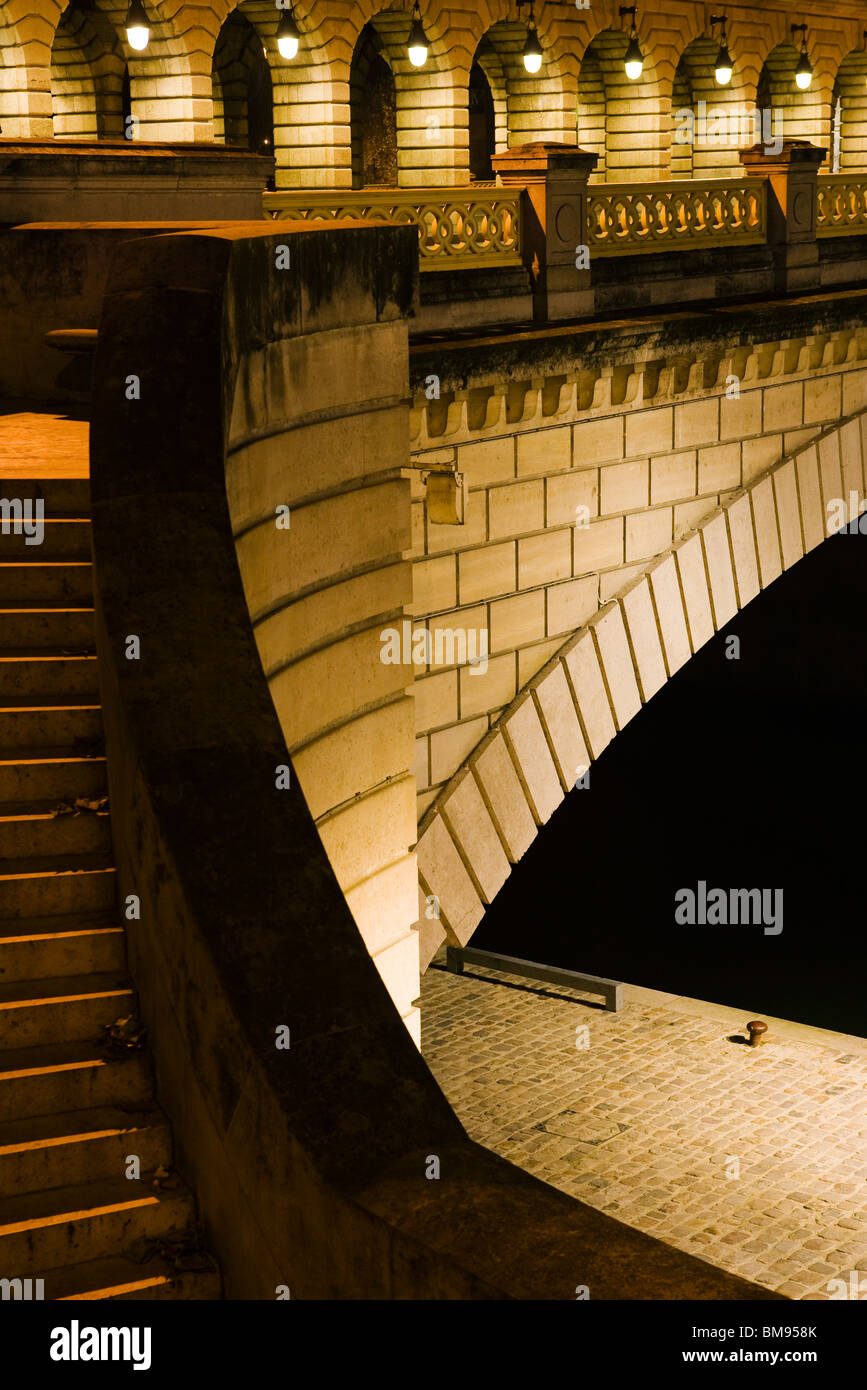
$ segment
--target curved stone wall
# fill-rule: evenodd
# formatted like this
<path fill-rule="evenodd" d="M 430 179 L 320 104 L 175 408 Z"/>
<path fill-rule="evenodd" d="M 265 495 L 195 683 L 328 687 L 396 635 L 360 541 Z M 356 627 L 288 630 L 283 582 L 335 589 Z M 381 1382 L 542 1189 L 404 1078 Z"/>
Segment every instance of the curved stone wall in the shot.
<path fill-rule="evenodd" d="M 415 274 L 414 232 L 402 227 L 283 228 L 280 235 L 253 224 L 128 242 L 113 261 L 100 329 L 92 426 L 92 493 L 97 633 L 120 898 L 127 908 L 132 970 L 156 1060 L 159 1096 L 173 1123 L 180 1168 L 196 1192 L 209 1243 L 220 1259 L 228 1297 L 272 1299 L 280 1287 L 301 1298 L 574 1298 L 576 1285 L 588 1284 L 593 1298 L 770 1299 L 769 1294 L 578 1204 L 468 1141 L 414 1047 L 353 922 L 296 779 L 265 679 L 237 563 L 227 492 L 225 458 L 241 361 L 270 345 L 333 329 L 362 298 L 372 307 L 372 321 L 394 322 L 408 311 Z M 275 277 L 276 247 L 290 241 L 295 273 Z M 427 1178 L 433 1155 L 439 1159 L 439 1179 Z"/>

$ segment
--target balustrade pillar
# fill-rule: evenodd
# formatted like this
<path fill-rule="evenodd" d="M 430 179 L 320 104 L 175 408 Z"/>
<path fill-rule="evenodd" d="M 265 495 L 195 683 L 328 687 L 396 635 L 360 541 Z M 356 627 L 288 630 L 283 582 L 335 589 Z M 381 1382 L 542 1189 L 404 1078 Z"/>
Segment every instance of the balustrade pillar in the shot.
<path fill-rule="evenodd" d="M 775 266 L 775 288 L 781 292 L 813 288 L 820 284 L 816 231 L 817 183 L 818 171 L 827 151 L 803 140 L 786 140 L 780 152 L 768 153 L 761 143 L 739 152 L 741 161 L 750 176 L 761 176 L 767 178 L 767 243 L 773 254 Z"/>
<path fill-rule="evenodd" d="M 574 145 L 550 142 L 540 142 L 516 146 L 492 158 L 492 165 L 505 187 L 522 185 L 521 232 L 522 256 L 532 278 L 534 319 L 541 322 L 589 314 L 594 309 L 587 230 L 587 181 L 599 157 Z"/>

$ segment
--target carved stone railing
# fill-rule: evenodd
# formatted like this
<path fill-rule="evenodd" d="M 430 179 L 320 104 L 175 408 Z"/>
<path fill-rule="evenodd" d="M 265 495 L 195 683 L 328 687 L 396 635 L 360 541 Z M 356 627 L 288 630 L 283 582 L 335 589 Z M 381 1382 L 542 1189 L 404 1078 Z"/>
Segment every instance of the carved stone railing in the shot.
<path fill-rule="evenodd" d="M 680 181 L 645 184 L 599 184 L 587 189 L 587 236 L 591 257 L 673 250 L 683 246 L 693 250 L 706 246 L 753 245 L 766 241 L 766 181 L 757 177 L 734 180 Z"/>
<path fill-rule="evenodd" d="M 867 235 L 867 178 L 840 174 L 818 176 L 816 234 L 819 238 L 852 235 Z"/>
<path fill-rule="evenodd" d="M 504 190 L 490 184 L 437 190 L 433 197 L 430 189 L 375 189 L 265 193 L 264 214 L 274 219 L 327 220 L 353 218 L 416 224 L 419 232 L 420 270 L 454 269 L 457 263 L 471 267 L 521 265 L 520 222 L 520 190 Z"/>

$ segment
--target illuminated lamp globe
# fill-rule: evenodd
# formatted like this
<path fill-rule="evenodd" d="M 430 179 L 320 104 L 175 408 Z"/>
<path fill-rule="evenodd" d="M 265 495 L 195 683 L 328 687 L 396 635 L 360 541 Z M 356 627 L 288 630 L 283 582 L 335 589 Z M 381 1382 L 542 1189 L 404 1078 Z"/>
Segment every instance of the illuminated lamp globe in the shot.
<path fill-rule="evenodd" d="M 628 79 L 634 81 L 641 77 L 643 70 L 643 56 L 636 36 L 634 33 L 630 38 L 624 61 L 625 72 Z"/>
<path fill-rule="evenodd" d="M 535 74 L 540 70 L 543 57 L 543 53 L 535 27 L 529 30 L 527 39 L 522 52 L 523 65 L 528 73 Z"/>
<path fill-rule="evenodd" d="M 733 73 L 733 64 L 727 46 L 722 43 L 717 57 L 715 67 L 715 80 L 718 85 L 725 86 L 730 83 Z"/>
<path fill-rule="evenodd" d="M 420 16 L 414 18 L 409 37 L 407 49 L 409 60 L 414 67 L 420 67 L 425 64 L 428 54 L 428 43 Z"/>
<path fill-rule="evenodd" d="M 287 60 L 294 59 L 298 52 L 300 33 L 291 11 L 283 14 L 278 27 L 276 37 L 278 50 L 281 56 Z"/>
<path fill-rule="evenodd" d="M 126 37 L 130 47 L 136 51 L 142 51 L 148 46 L 150 30 L 147 14 L 140 0 L 131 0 L 125 24 Z"/>
<path fill-rule="evenodd" d="M 812 77 L 812 66 L 809 60 L 806 50 L 801 53 L 795 74 L 795 80 L 797 87 L 801 90 L 806 90 L 810 88 Z"/>

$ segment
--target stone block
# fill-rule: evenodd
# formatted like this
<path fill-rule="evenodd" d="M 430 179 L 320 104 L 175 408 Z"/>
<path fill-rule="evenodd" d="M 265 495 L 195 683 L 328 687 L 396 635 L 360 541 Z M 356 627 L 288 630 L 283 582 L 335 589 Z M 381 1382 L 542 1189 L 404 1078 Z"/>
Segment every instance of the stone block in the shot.
<path fill-rule="evenodd" d="M 316 819 L 353 798 L 358 791 L 372 787 L 406 773 L 411 748 L 414 744 L 415 708 L 413 699 L 408 696 L 360 714 L 353 714 L 348 722 L 293 751 L 293 766 L 303 789 L 310 813 Z"/>
<path fill-rule="evenodd" d="M 648 578 L 643 578 L 625 592 L 620 600 L 632 652 L 642 701 L 646 702 L 660 689 L 667 679 L 663 650 Z"/>
<path fill-rule="evenodd" d="M 647 506 L 649 498 L 649 463 L 646 459 L 640 461 L 608 465 L 600 470 L 600 513 L 604 515 L 632 510 Z"/>
<path fill-rule="evenodd" d="M 564 794 L 557 769 L 546 738 L 540 717 L 531 693 L 527 692 L 503 721 L 503 730 L 521 780 L 525 788 L 529 805 L 537 824 L 541 825 L 547 822 L 562 800 Z"/>
<path fill-rule="evenodd" d="M 820 486 L 817 449 L 814 444 L 796 457 L 795 464 L 800 506 L 802 535 L 806 554 L 824 539 L 826 534 L 826 519 L 823 511 Z"/>
<path fill-rule="evenodd" d="M 783 437 L 778 434 L 744 441 L 742 445 L 742 478 L 744 486 L 779 461 L 783 455 Z"/>
<path fill-rule="evenodd" d="M 650 493 L 650 501 L 652 505 L 695 497 L 697 489 L 697 458 L 695 450 L 688 450 L 683 452 L 651 458 Z"/>
<path fill-rule="evenodd" d="M 465 761 L 486 734 L 488 729 L 488 722 L 485 716 L 465 721 L 430 735 L 431 785 L 439 785 L 448 781 Z"/>
<path fill-rule="evenodd" d="M 357 801 L 317 822 L 318 831 L 340 886 L 346 892 L 387 865 L 393 863 L 405 855 L 415 836 L 416 816 L 414 778 L 408 774 L 403 778 L 367 793 Z"/>
<path fill-rule="evenodd" d="M 677 541 L 697 528 L 701 521 L 713 511 L 716 499 L 706 497 L 675 505 L 673 512 L 673 529 L 672 540 Z"/>
<path fill-rule="evenodd" d="M 457 470 L 466 475 L 469 488 L 480 488 L 513 479 L 516 475 L 515 450 L 515 435 L 508 435 L 496 439 L 475 442 L 459 446 Z"/>
<path fill-rule="evenodd" d="M 774 471 L 772 475 L 778 520 L 783 569 L 787 569 L 804 556 L 795 466 L 793 461 L 787 461 Z"/>
<path fill-rule="evenodd" d="M 468 666 L 460 668 L 460 707 L 462 720 L 501 708 L 515 697 L 516 689 L 516 663 L 514 653 L 510 653 L 489 659 L 485 671 Z"/>
<path fill-rule="evenodd" d="M 736 589 L 740 608 L 745 607 L 760 591 L 757 555 L 749 495 L 742 495 L 732 500 L 725 508 L 728 525 Z"/>
<path fill-rule="evenodd" d="M 714 624 L 718 630 L 728 623 L 738 610 L 728 532 L 724 512 L 719 510 L 703 523 L 700 530 L 709 582 Z"/>
<path fill-rule="evenodd" d="M 753 486 L 749 494 L 752 510 L 760 582 L 763 589 L 783 573 L 777 527 L 777 517 L 772 477 L 767 477 Z"/>
<path fill-rule="evenodd" d="M 480 750 L 471 760 L 471 767 L 476 777 L 495 826 L 511 863 L 517 863 L 532 843 L 536 834 L 536 825 L 524 791 L 502 733 L 498 730 L 493 732 Z"/>
<path fill-rule="evenodd" d="M 467 768 L 461 775 L 442 803 L 442 812 L 454 841 L 483 901 L 487 904 L 491 903 L 509 875 L 510 866 L 502 845 L 475 778 Z"/>
<path fill-rule="evenodd" d="M 560 649 L 562 645 L 562 637 L 530 645 L 517 651 L 518 668 L 517 689 L 522 690 L 527 684 L 548 662 Z"/>
<path fill-rule="evenodd" d="M 462 605 L 512 592 L 516 589 L 516 546 L 514 541 L 503 543 L 461 553 L 458 558 L 459 600 Z"/>
<path fill-rule="evenodd" d="M 416 845 L 420 883 L 426 895 L 435 895 L 439 909 L 439 921 L 450 945 L 464 946 L 484 915 L 484 906 L 442 817 L 435 815 Z"/>
<path fill-rule="evenodd" d="M 714 631 L 708 585 L 700 536 L 695 534 L 676 544 L 674 550 L 687 619 L 691 646 L 694 653 L 713 636 Z"/>
<path fill-rule="evenodd" d="M 574 534 L 574 574 L 579 575 L 592 573 L 615 566 L 622 565 L 624 560 L 624 518 L 617 517 L 590 523 L 587 527 L 576 527 Z"/>
<path fill-rule="evenodd" d="M 456 562 L 454 556 L 444 556 L 439 558 L 417 561 L 413 566 L 413 600 L 412 611 L 418 615 L 427 615 L 456 607 L 457 598 Z"/>
<path fill-rule="evenodd" d="M 762 430 L 762 390 L 745 391 L 738 397 L 723 396 L 720 400 L 720 442 L 735 439 L 741 439 L 760 434 Z"/>
<path fill-rule="evenodd" d="M 844 495 L 840 460 L 839 433 L 833 432 L 817 441 L 820 480 L 826 529 L 827 530 L 829 518 L 829 503 L 847 501 Z"/>
<path fill-rule="evenodd" d="M 426 732 L 439 727 L 455 723 L 458 718 L 458 707 L 457 698 L 458 684 L 457 671 L 453 670 L 425 676 L 420 676 L 415 680 L 412 690 L 415 702 L 416 714 L 416 727 L 419 732 Z"/>
<path fill-rule="evenodd" d="M 844 494 L 848 502 L 850 493 L 856 493 L 859 508 L 864 499 L 863 469 L 861 437 L 858 420 L 845 422 L 840 431 L 840 453 Z M 852 516 L 850 511 L 850 521 Z"/>
<path fill-rule="evenodd" d="M 576 469 L 590 468 L 602 463 L 621 460 L 624 456 L 624 416 L 619 414 L 608 417 L 576 423 L 573 427 L 573 464 Z"/>
<path fill-rule="evenodd" d="M 805 379 L 804 384 L 804 411 L 803 418 L 805 424 L 822 423 L 829 423 L 839 420 L 843 412 L 842 399 L 842 378 L 838 373 Z"/>
<path fill-rule="evenodd" d="M 410 930 L 404 937 L 373 956 L 374 963 L 400 1015 L 411 1013 L 413 1002 L 418 998 L 420 986 L 419 973 L 419 943 L 417 933 Z"/>
<path fill-rule="evenodd" d="M 551 670 L 536 677 L 532 686 L 549 743 L 553 751 L 562 786 L 568 791 L 589 766 L 591 759 L 587 750 L 563 664 L 559 661 Z"/>
<path fill-rule="evenodd" d="M 541 531 L 545 525 L 544 481 L 539 479 L 491 489 L 488 496 L 489 518 L 489 538 L 493 541 L 534 531 Z"/>
<path fill-rule="evenodd" d="M 369 952 L 373 956 L 406 937 L 407 931 L 415 921 L 418 893 L 418 872 L 415 854 L 407 854 L 394 863 L 386 866 L 345 893 L 346 900 Z"/>
<path fill-rule="evenodd" d="M 645 409 L 626 414 L 626 439 L 625 454 L 627 458 L 669 451 L 673 448 L 673 406 L 659 408 Z"/>
<path fill-rule="evenodd" d="M 698 494 L 717 493 L 724 490 L 739 487 L 741 480 L 741 452 L 739 443 L 727 443 L 700 449 L 698 455 Z"/>
<path fill-rule="evenodd" d="M 518 588 L 522 590 L 570 577 L 572 572 L 572 529 L 549 531 L 537 536 L 523 538 L 518 541 Z"/>
<path fill-rule="evenodd" d="M 545 624 L 545 590 L 539 589 L 492 603 L 490 609 L 490 651 L 496 653 L 513 649 L 527 643 L 543 639 L 546 635 Z"/>
<path fill-rule="evenodd" d="M 594 575 L 550 586 L 547 590 L 547 635 L 553 637 L 559 634 L 574 631 L 588 621 L 598 609 L 598 580 Z"/>
<path fill-rule="evenodd" d="M 519 434 L 517 438 L 517 473 L 519 477 L 530 474 L 551 474 L 571 467 L 571 430 L 568 425 Z"/>
<path fill-rule="evenodd" d="M 579 634 L 564 652 L 563 657 L 585 736 L 585 741 L 593 758 L 597 758 L 615 735 L 616 728 L 595 643 L 591 632 L 586 630 Z"/>
<path fill-rule="evenodd" d="M 763 427 L 765 431 L 773 431 L 798 428 L 804 423 L 803 396 L 803 385 L 801 381 L 797 381 L 764 388 L 763 419 Z"/>
<path fill-rule="evenodd" d="M 641 701 L 631 652 L 621 609 L 619 603 L 611 603 L 601 610 L 589 625 L 595 636 L 601 663 L 618 729 L 622 729 L 625 725 L 640 709 Z"/>
<path fill-rule="evenodd" d="M 653 558 L 670 545 L 672 541 L 673 515 L 671 507 L 663 507 L 629 515 L 625 518 L 626 538 L 626 550 L 625 554 L 627 563 L 643 559 Z"/>
<path fill-rule="evenodd" d="M 707 399 L 684 403 L 674 407 L 674 445 L 677 449 L 689 446 L 713 445 L 719 440 L 719 400 L 716 396 Z"/>
<path fill-rule="evenodd" d="M 669 676 L 673 675 L 689 658 L 691 654 L 685 611 L 675 559 L 673 555 L 667 555 L 649 568 L 647 574 L 653 597 Z"/>
<path fill-rule="evenodd" d="M 548 478 L 546 484 L 546 523 L 548 527 L 563 525 L 575 525 L 581 516 L 594 517 L 599 513 L 599 472 L 594 469 L 581 469 L 568 474 L 561 474 Z M 587 508 L 586 513 L 579 512 L 579 508 Z"/>

